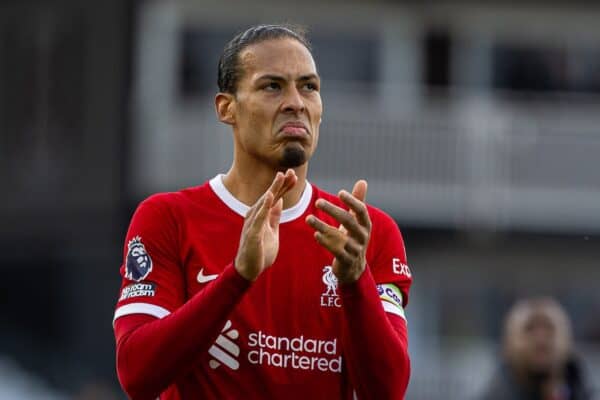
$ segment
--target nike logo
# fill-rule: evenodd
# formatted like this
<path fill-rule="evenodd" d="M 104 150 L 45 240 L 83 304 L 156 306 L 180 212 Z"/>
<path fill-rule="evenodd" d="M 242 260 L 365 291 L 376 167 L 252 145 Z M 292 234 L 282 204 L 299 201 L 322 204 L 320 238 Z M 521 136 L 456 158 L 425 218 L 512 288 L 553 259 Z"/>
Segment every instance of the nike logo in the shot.
<path fill-rule="evenodd" d="M 218 277 L 218 274 L 204 275 L 204 268 L 201 268 L 197 276 L 197 281 L 200 283 L 205 283 L 215 279 Z"/>

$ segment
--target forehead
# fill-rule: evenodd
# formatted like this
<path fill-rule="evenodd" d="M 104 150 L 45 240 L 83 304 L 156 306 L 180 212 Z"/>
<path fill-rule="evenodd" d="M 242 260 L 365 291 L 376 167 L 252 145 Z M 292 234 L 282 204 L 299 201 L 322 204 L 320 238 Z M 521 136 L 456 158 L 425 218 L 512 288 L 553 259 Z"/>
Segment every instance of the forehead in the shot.
<path fill-rule="evenodd" d="M 283 38 L 268 40 L 250 45 L 241 52 L 240 57 L 240 62 L 243 72 L 243 79 L 253 80 L 265 74 L 271 74 L 280 75 L 286 78 L 290 79 L 311 74 L 317 74 L 316 66 L 313 57 L 307 48 L 297 40 L 289 38 Z"/>
<path fill-rule="evenodd" d="M 528 319 L 526 320 L 524 328 L 542 327 L 549 328 L 554 328 L 557 324 L 554 318 L 549 314 L 545 312 L 536 311 L 538 312 L 532 312 Z"/>
<path fill-rule="evenodd" d="M 567 322 L 563 320 L 559 311 L 553 307 L 545 306 L 538 306 L 534 307 L 529 307 L 519 310 L 512 318 L 513 331 L 522 333 L 532 327 L 540 327 L 542 326 L 556 329 L 559 331 L 565 330 Z"/>

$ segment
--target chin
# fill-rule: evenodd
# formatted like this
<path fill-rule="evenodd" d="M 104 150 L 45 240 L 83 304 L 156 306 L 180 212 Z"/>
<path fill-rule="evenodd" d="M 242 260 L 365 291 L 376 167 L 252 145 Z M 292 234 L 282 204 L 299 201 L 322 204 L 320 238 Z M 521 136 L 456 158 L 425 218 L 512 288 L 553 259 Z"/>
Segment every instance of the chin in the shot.
<path fill-rule="evenodd" d="M 284 169 L 291 168 L 295 168 L 301 166 L 307 162 L 307 158 L 306 151 L 300 146 L 286 146 L 284 149 L 283 154 L 279 162 L 279 166 Z"/>

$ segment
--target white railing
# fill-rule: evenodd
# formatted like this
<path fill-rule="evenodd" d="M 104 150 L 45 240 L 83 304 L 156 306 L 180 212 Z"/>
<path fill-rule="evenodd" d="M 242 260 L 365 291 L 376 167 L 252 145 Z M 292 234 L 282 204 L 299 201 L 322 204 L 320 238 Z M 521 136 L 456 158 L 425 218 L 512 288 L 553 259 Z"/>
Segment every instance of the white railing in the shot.
<path fill-rule="evenodd" d="M 444 108 L 423 106 L 406 115 L 395 116 L 372 109 L 331 109 L 322 127 L 319 152 L 312 164 L 311 173 L 313 180 L 332 190 L 351 185 L 353 179 L 365 177 L 371 180 L 371 200 L 385 208 L 399 219 L 418 224 L 464 224 L 497 229 L 515 227 L 524 229 L 600 231 L 600 116 L 594 111 L 600 104 L 575 104 L 569 107 L 495 100 L 489 97 L 459 98 Z"/>

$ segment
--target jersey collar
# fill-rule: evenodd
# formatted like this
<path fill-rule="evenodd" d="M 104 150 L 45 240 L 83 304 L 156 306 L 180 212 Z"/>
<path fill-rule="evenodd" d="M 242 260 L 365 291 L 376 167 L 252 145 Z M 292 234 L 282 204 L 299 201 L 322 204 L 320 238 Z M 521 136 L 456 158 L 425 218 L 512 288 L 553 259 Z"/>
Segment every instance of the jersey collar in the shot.
<path fill-rule="evenodd" d="M 223 180 L 224 174 L 219 174 L 209 181 L 209 185 L 218 197 L 232 210 L 241 216 L 245 217 L 250 207 L 240 201 L 231 194 L 223 184 Z M 312 195 L 312 185 L 307 181 L 299 202 L 292 207 L 283 210 L 280 222 L 281 223 L 292 221 L 303 215 L 309 205 Z"/>

